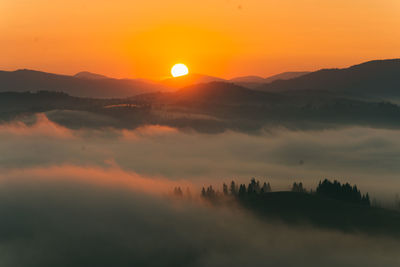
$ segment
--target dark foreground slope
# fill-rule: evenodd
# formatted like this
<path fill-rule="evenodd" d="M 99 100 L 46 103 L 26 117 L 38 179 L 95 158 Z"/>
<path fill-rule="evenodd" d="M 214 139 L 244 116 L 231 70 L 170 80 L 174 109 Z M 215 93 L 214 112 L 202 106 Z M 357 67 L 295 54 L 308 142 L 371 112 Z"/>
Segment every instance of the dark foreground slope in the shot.
<path fill-rule="evenodd" d="M 311 225 L 324 228 L 338 229 L 347 232 L 364 232 L 370 234 L 374 234 L 394 236 L 400 239 L 400 213 L 396 211 L 375 207 L 346 202 L 315 194 L 292 192 L 271 192 L 266 194 L 253 196 L 249 195 L 238 198 L 239 203 L 248 209 L 260 216 L 267 219 L 277 219 L 282 220 L 291 224 Z"/>

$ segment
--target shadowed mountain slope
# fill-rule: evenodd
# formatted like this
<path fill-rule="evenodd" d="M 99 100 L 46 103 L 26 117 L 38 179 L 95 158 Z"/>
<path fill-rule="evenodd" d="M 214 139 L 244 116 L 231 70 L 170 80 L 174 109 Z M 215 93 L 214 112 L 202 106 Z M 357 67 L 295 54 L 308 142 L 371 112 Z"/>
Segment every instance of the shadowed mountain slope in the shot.
<path fill-rule="evenodd" d="M 377 98 L 400 97 L 400 59 L 393 59 L 391 60 L 380 60 L 368 62 L 343 69 L 326 69 L 318 71 L 296 78 L 288 80 L 280 80 L 257 87 L 257 90 L 272 92 L 318 91 L 328 91 L 358 97 L 373 97 Z"/>
<path fill-rule="evenodd" d="M 173 104 L 187 104 L 194 103 L 212 105 L 267 105 L 265 104 L 271 105 L 289 99 L 289 97 L 278 94 L 253 90 L 248 89 L 231 83 L 223 82 L 213 82 L 209 83 L 205 83 L 188 86 L 174 92 L 164 93 L 153 93 L 136 96 L 132 98 L 134 100 L 154 103 Z"/>
<path fill-rule="evenodd" d="M 142 80 L 121 79 L 103 78 L 99 79 L 99 76 L 94 76 L 94 74 L 80 73 L 74 76 L 61 75 L 29 70 L 18 70 L 16 71 L 0 71 L 0 92 L 5 92 L 10 91 L 17 92 L 46 90 L 47 91 L 59 91 L 67 93 L 73 96 L 100 98 L 119 98 L 132 96 L 143 93 L 167 90 L 170 90 L 167 87 Z"/>
<path fill-rule="evenodd" d="M 225 81 L 224 79 L 216 77 L 205 75 L 193 73 L 190 73 L 190 74 L 174 78 L 169 78 L 161 81 L 160 83 L 166 86 L 171 87 L 177 89 L 183 88 L 188 86 L 197 84 L 215 82 L 221 82 Z"/>
<path fill-rule="evenodd" d="M 311 72 L 285 72 L 265 78 L 264 78 L 257 76 L 246 76 L 234 78 L 230 80 L 229 81 L 241 86 L 246 87 L 251 89 L 255 89 L 263 84 L 270 83 L 277 80 L 287 80 L 299 77 L 307 74 Z"/>
<path fill-rule="evenodd" d="M 110 79 L 109 77 L 99 74 L 89 72 L 85 71 L 81 71 L 83 72 L 76 73 L 73 77 L 77 78 L 88 79 L 96 80 L 97 79 Z"/>
<path fill-rule="evenodd" d="M 284 221 L 293 224 L 310 224 L 317 227 L 335 229 L 341 230 L 347 232 L 362 232 L 375 235 L 384 235 L 400 238 L 400 229 L 398 226 L 400 222 L 400 213 L 397 211 L 374 207 L 360 205 L 355 203 L 348 203 L 330 198 L 313 194 L 290 192 L 273 192 L 260 196 L 245 196 L 238 201 L 246 208 L 254 212 L 267 220 L 276 219 Z"/>

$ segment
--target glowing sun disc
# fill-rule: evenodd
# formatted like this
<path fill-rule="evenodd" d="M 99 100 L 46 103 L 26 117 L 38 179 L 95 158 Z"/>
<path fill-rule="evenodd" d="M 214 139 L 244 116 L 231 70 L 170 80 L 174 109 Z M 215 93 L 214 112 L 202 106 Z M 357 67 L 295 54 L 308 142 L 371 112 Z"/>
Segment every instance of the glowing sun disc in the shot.
<path fill-rule="evenodd" d="M 190 72 L 189 71 L 186 65 L 182 64 L 177 64 L 173 66 L 171 70 L 171 73 L 173 77 L 178 77 L 186 75 Z"/>

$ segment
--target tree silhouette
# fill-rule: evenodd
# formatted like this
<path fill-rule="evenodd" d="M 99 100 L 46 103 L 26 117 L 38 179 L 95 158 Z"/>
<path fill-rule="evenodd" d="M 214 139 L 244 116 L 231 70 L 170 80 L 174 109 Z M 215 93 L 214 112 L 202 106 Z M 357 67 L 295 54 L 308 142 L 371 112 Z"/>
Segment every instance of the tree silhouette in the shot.
<path fill-rule="evenodd" d="M 204 187 L 202 187 L 201 194 L 202 197 L 206 197 L 206 191 Z"/>
<path fill-rule="evenodd" d="M 244 184 L 241 184 L 239 187 L 238 196 L 241 197 L 245 196 L 247 192 L 246 187 Z"/>
<path fill-rule="evenodd" d="M 223 185 L 223 193 L 226 197 L 229 193 L 228 192 L 228 187 L 224 182 Z"/>
<path fill-rule="evenodd" d="M 234 181 L 232 181 L 230 187 L 230 191 L 231 195 L 237 195 L 238 191 L 238 189 Z"/>
<path fill-rule="evenodd" d="M 332 182 L 325 178 L 323 181 L 319 181 L 318 187 L 313 191 L 307 192 L 302 182 L 293 182 L 291 189 L 292 192 L 301 193 L 312 195 L 319 195 L 343 201 L 355 203 L 363 205 L 370 206 L 371 202 L 369 194 L 362 195 L 360 191 L 356 185 L 351 185 L 347 183 L 342 184 L 336 180 Z M 253 177 L 247 187 L 245 184 L 240 184 L 238 189 L 235 182 L 231 180 L 230 187 L 224 182 L 222 186 L 222 192 L 214 190 L 214 189 L 211 185 L 206 188 L 204 186 L 201 191 L 201 196 L 213 201 L 217 200 L 223 196 L 228 197 L 240 198 L 242 200 L 251 200 L 254 204 L 258 201 L 263 201 L 263 198 L 259 197 L 272 191 L 271 188 L 270 183 L 264 182 L 261 188 L 260 186 L 260 182 Z M 174 194 L 178 196 L 183 196 L 182 191 L 179 186 L 174 189 Z M 191 195 L 189 191 L 188 196 Z"/>
<path fill-rule="evenodd" d="M 292 186 L 292 187 L 291 191 L 294 192 L 305 193 L 306 191 L 303 187 L 303 186 L 302 182 L 298 183 L 298 185 L 295 181 Z"/>
<path fill-rule="evenodd" d="M 256 181 L 255 178 L 252 178 L 250 183 L 249 184 L 247 189 L 247 193 L 250 195 L 255 194 L 259 194 L 261 190 L 260 186 L 259 181 Z"/>
<path fill-rule="evenodd" d="M 270 183 L 267 183 L 265 181 L 261 189 L 261 193 L 266 193 L 271 192 L 271 188 Z"/>
<path fill-rule="evenodd" d="M 333 183 L 327 179 L 323 180 L 325 181 L 320 181 L 318 186 L 316 190 L 317 194 L 323 195 L 332 198 L 348 202 L 352 202 L 370 206 L 370 199 L 368 193 L 366 195 L 362 195 L 360 191 L 356 185 L 352 186 L 348 183 L 342 184 L 335 179 Z"/>
<path fill-rule="evenodd" d="M 207 188 L 206 192 L 206 196 L 209 198 L 214 198 L 216 197 L 216 193 L 212 186 L 211 185 Z"/>

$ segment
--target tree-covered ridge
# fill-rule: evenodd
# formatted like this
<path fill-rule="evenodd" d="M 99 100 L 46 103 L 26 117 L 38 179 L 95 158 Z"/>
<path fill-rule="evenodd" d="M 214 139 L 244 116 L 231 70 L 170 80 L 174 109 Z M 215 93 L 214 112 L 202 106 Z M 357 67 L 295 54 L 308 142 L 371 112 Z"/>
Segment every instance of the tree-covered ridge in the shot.
<path fill-rule="evenodd" d="M 261 194 L 271 192 L 271 188 L 270 183 L 265 182 L 261 186 L 259 181 L 257 181 L 253 178 L 247 188 L 245 184 L 236 185 L 235 181 L 230 182 L 229 189 L 227 184 L 223 183 L 222 189 L 222 193 L 218 191 L 215 191 L 211 184 L 208 188 L 203 187 L 201 191 L 201 196 L 212 199 L 221 196 L 226 196 L 230 195 L 235 196 L 243 196 L 247 194 L 251 195 L 252 194 Z"/>
<path fill-rule="evenodd" d="M 349 202 L 357 203 L 365 205 L 370 206 L 370 200 L 368 192 L 364 196 L 358 189 L 356 185 L 352 186 L 348 183 L 342 184 L 335 179 L 333 183 L 327 179 L 323 180 L 325 181 L 320 181 L 315 193 L 322 195 L 335 199 L 344 201 Z"/>
<path fill-rule="evenodd" d="M 368 193 L 362 194 L 356 185 L 351 186 L 348 182 L 342 184 L 336 180 L 332 182 L 326 178 L 324 181 L 320 181 L 316 189 L 309 192 L 304 188 L 302 182 L 294 182 L 291 189 L 291 192 L 310 194 L 346 202 L 359 204 L 361 205 L 370 206 L 370 198 Z M 260 196 L 272 192 L 271 186 L 269 182 L 265 182 L 261 185 L 260 181 L 252 178 L 249 184 L 238 184 L 234 181 L 230 182 L 229 188 L 227 184 L 223 183 L 222 188 L 222 192 L 214 189 L 212 185 L 202 188 L 201 193 L 201 197 L 210 200 L 215 200 L 223 196 L 231 196 L 239 198 L 243 198 L 249 196 Z"/>
<path fill-rule="evenodd" d="M 333 180 L 324 179 L 313 189 L 305 188 L 302 182 L 296 182 L 286 191 L 273 190 L 269 182 L 261 182 L 253 178 L 248 184 L 241 184 L 233 181 L 228 184 L 224 183 L 221 189 L 210 185 L 201 189 L 200 198 L 214 206 L 237 207 L 244 208 L 260 218 L 269 222 L 276 220 L 280 222 L 297 225 L 325 228 L 348 232 L 361 232 L 376 235 L 383 235 L 391 237 L 400 238 L 400 212 L 390 209 L 383 208 L 371 204 L 369 194 L 359 190 L 357 186 Z M 178 186 L 174 195 L 178 197 L 186 197 L 186 189 L 185 194 Z"/>

